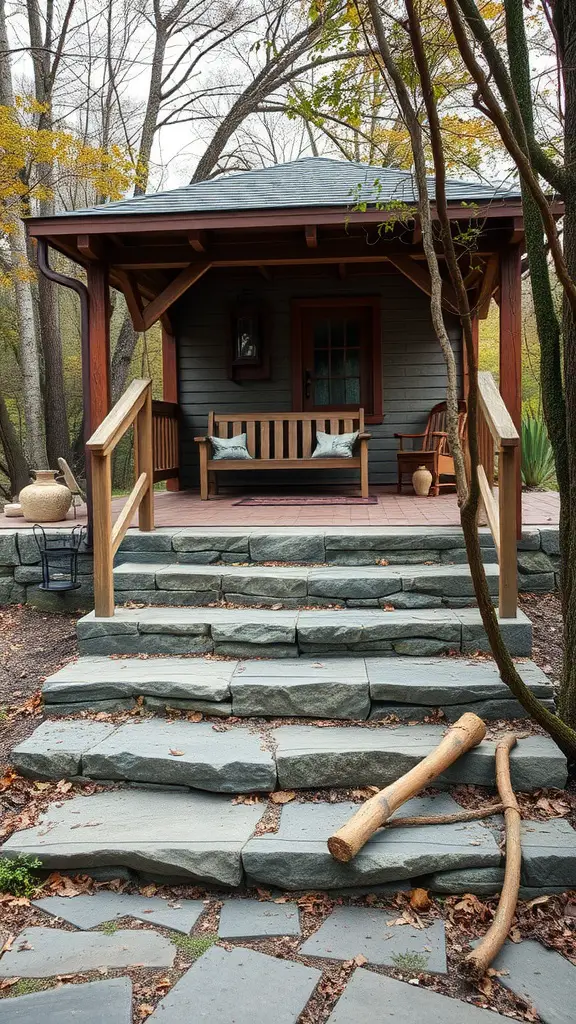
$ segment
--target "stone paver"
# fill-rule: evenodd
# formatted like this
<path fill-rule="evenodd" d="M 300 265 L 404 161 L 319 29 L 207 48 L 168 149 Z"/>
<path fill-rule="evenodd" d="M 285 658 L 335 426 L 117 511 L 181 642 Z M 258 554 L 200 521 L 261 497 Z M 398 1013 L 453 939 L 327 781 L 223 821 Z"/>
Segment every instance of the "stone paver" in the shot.
<path fill-rule="evenodd" d="M 526 821 L 522 823 L 522 880 L 525 885 L 536 887 L 547 885 L 571 887 L 576 887 L 576 832 L 565 819 L 553 819 L 548 821 Z"/>
<path fill-rule="evenodd" d="M 16 976 L 30 978 L 43 978 L 89 971 L 101 968 L 120 968 L 134 966 L 166 968 L 172 965 L 177 948 L 164 936 L 151 930 L 136 930 L 120 929 L 113 934 L 98 932 L 73 932 L 41 927 L 31 927 L 22 932 L 15 940 L 11 949 L 5 952 L 0 960 L 0 977 L 7 978 Z"/>
<path fill-rule="evenodd" d="M 253 831 L 262 813 L 261 805 L 234 804 L 228 797 L 202 793 L 183 793 L 137 789 L 97 793 L 86 797 L 80 796 L 65 802 L 59 807 L 53 804 L 34 827 L 14 833 L 1 849 L 10 856 L 22 853 L 38 856 L 47 868 L 91 868 L 124 866 L 139 871 L 161 875 L 192 878 L 206 882 L 237 886 L 242 880 L 241 850 Z"/>
<path fill-rule="evenodd" d="M 359 968 L 354 973 L 326 1024 L 370 1024 L 388 1022 L 392 1024 L 414 1024 L 418 1021 L 424 1021 L 428 1024 L 493 1024 L 497 1020 L 507 1021 L 509 1018 L 442 995 L 427 988 L 420 988 Z"/>
<path fill-rule="evenodd" d="M 438 870 L 449 870 L 465 867 L 495 867 L 500 865 L 500 852 L 492 832 L 477 822 L 449 825 L 422 826 L 409 829 L 383 829 L 376 833 L 350 864 L 339 863 L 330 856 L 326 843 L 332 832 L 341 826 L 358 808 L 358 804 L 344 803 L 336 804 L 316 803 L 312 804 L 289 804 L 283 807 L 278 832 L 254 837 L 244 847 L 242 857 L 246 873 L 250 880 L 291 890 L 319 888 L 345 888 L 406 879 Z M 448 794 L 431 798 L 416 798 L 403 805 L 402 814 L 412 815 L 423 814 L 454 813 L 460 808 Z"/>
<path fill-rule="evenodd" d="M 576 1004 L 576 967 L 557 952 L 546 948 L 536 941 L 528 940 L 519 943 L 506 943 L 492 966 L 503 974 L 497 976 L 498 982 L 534 1007 L 544 1024 L 573 1024 Z"/>
<path fill-rule="evenodd" d="M 303 944 L 300 951 L 302 955 L 349 961 L 360 954 L 366 957 L 370 964 L 394 966 L 416 973 L 424 972 L 447 973 L 444 923 L 438 920 L 428 927 L 421 929 L 393 924 L 390 920 L 390 912 L 362 907 L 341 906 L 336 908 L 313 935 Z"/>
<path fill-rule="evenodd" d="M 273 1018 L 275 1024 L 295 1024 L 321 978 L 321 971 L 240 947 L 228 951 L 215 945 L 197 961 L 160 1003 L 148 1020 L 152 1024 L 181 1024 L 189 1020 L 216 1022 L 220 1024 L 269 1024 Z"/>
<path fill-rule="evenodd" d="M 248 792 L 258 790 L 270 791 L 276 785 L 276 768 L 272 754 L 263 747 L 259 736 L 245 729 L 234 729 L 224 734 L 216 732 L 209 723 L 192 723 L 184 721 L 166 722 L 156 719 L 122 725 L 102 742 L 87 752 L 83 758 L 83 773 L 92 778 L 123 779 L 182 785 L 219 792 Z"/>
<path fill-rule="evenodd" d="M 372 700 L 434 706 L 466 704 L 481 700 L 496 699 L 509 699 L 511 690 L 502 682 L 497 668 L 493 663 L 462 659 L 430 658 L 367 658 L 365 660 Z M 532 662 L 519 662 L 516 667 L 523 680 L 538 697 L 551 697 L 552 685 L 542 670 Z"/>
<path fill-rule="evenodd" d="M 66 985 L 52 989 L 18 997 L 11 997 L 0 1000 L 0 1024 L 62 1024 L 71 1020 L 76 1024 L 132 1024 L 132 985 L 129 978 L 123 977 L 77 985 Z"/>
<path fill-rule="evenodd" d="M 275 904 L 271 902 L 245 899 L 225 901 L 221 911 L 218 933 L 221 939 L 239 939 L 262 938 L 270 936 L 300 936 L 299 910 L 296 904 Z"/>
<path fill-rule="evenodd" d="M 370 709 L 368 683 L 364 659 L 326 658 L 319 661 L 298 658 L 287 665 L 285 661 L 246 661 L 239 664 L 231 682 L 233 713 L 240 716 L 299 716 L 361 720 L 366 718 Z"/>
<path fill-rule="evenodd" d="M 437 745 L 445 731 L 443 725 L 401 726 L 390 729 L 367 729 L 354 726 L 347 728 L 296 725 L 281 726 L 272 733 L 277 744 L 276 760 L 280 788 L 305 788 L 311 786 L 386 785 L 414 766 Z M 549 737 L 534 736 L 521 740 L 511 756 L 512 779 L 516 789 L 527 790 L 541 787 L 543 777 L 549 786 L 563 787 L 567 778 L 566 759 Z M 490 786 L 495 783 L 494 744 L 484 740 L 479 746 L 462 757 L 441 776 L 436 784 L 461 783 Z"/>
<path fill-rule="evenodd" d="M 12 750 L 11 761 L 22 774 L 35 777 L 64 778 L 79 775 L 81 771 L 82 754 L 90 747 L 99 743 L 114 731 L 115 726 L 108 723 L 90 721 L 73 720 L 66 722 L 45 721 L 25 740 Z"/>
<path fill-rule="evenodd" d="M 35 906 L 48 914 L 59 918 L 83 930 L 89 930 L 98 926 L 105 922 L 125 917 L 129 917 L 188 935 L 205 908 L 205 903 L 201 900 L 165 900 L 158 897 L 147 897 L 136 894 L 126 894 L 103 890 L 90 895 L 80 895 L 73 898 L 53 896 L 32 901 Z"/>
<path fill-rule="evenodd" d="M 230 693 L 230 681 L 237 666 L 236 662 L 213 661 L 201 658 L 192 660 L 178 657 L 155 659 L 113 659 L 96 655 L 83 657 L 59 670 L 46 681 L 43 687 L 43 698 L 48 703 L 81 701 L 88 699 L 96 700 L 139 695 L 220 701 L 226 700 Z"/>

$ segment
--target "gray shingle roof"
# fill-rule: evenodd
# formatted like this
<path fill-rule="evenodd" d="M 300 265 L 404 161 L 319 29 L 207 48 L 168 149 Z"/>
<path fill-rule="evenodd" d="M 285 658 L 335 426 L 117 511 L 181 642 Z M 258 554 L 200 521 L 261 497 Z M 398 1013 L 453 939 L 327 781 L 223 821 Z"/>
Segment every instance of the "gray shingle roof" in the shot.
<path fill-rule="evenodd" d="M 113 202 L 83 210 L 70 211 L 70 215 L 105 215 L 160 214 L 298 208 L 303 207 L 350 207 L 359 200 L 371 204 L 395 201 L 413 203 L 417 200 L 412 172 L 323 157 L 310 157 L 265 168 L 232 174 L 166 191 Z M 470 182 L 448 179 L 446 188 L 448 201 L 473 202 L 516 198 L 521 195 L 517 184 Z M 429 196 L 434 198 L 434 177 L 428 179 Z"/>

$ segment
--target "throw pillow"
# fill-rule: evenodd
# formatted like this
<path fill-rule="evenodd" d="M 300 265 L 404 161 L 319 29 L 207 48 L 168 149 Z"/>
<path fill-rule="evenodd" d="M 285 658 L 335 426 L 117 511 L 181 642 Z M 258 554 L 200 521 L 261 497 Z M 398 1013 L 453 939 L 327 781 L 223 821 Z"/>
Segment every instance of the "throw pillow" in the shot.
<path fill-rule="evenodd" d="M 358 431 L 352 433 L 335 435 L 317 431 L 317 446 L 312 454 L 312 458 L 352 458 L 354 445 L 358 437 Z"/>
<path fill-rule="evenodd" d="M 229 438 L 224 438 L 212 436 L 209 437 L 212 447 L 212 456 L 213 460 L 223 460 L 227 459 L 236 460 L 248 460 L 252 458 L 247 449 L 246 444 L 247 437 L 246 432 Z"/>

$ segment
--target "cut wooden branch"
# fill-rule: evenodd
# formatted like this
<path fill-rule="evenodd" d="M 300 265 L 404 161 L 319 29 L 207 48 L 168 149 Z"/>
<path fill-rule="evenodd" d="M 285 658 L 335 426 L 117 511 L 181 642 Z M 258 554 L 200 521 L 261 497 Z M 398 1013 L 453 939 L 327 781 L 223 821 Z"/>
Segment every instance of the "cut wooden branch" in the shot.
<path fill-rule="evenodd" d="M 417 765 L 403 776 L 368 800 L 352 817 L 346 824 L 328 839 L 328 849 L 335 859 L 342 862 L 348 862 L 358 853 L 375 831 L 385 823 L 396 809 L 407 800 L 416 795 L 463 754 L 475 746 L 484 738 L 486 731 L 485 723 L 473 713 L 466 713 L 450 727 L 438 746 Z"/>
<path fill-rule="evenodd" d="M 403 827 L 414 827 L 424 825 L 449 824 L 477 820 L 492 816 L 501 813 L 504 809 L 504 803 L 497 803 L 478 809 L 471 809 L 458 812 L 441 815 L 436 815 L 392 818 L 384 824 L 384 828 Z"/>
<path fill-rule="evenodd" d="M 459 966 L 460 973 L 467 978 L 476 982 L 480 981 L 504 944 L 515 916 L 518 899 L 521 874 L 521 815 L 517 800 L 511 784 L 510 773 L 510 752 L 517 743 L 517 735 L 509 732 L 499 740 L 496 747 L 496 780 L 498 792 L 505 809 L 506 847 L 505 876 L 497 909 L 492 924 L 477 948 L 466 957 Z"/>

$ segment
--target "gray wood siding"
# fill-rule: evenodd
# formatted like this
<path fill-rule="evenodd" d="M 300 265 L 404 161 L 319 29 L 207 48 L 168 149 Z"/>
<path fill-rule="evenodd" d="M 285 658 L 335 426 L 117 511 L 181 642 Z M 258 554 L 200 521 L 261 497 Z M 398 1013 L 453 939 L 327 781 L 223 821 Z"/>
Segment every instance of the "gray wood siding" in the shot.
<path fill-rule="evenodd" d="M 198 485 L 198 451 L 193 436 L 206 434 L 208 412 L 291 411 L 290 301 L 294 298 L 357 295 L 381 295 L 382 320 L 383 424 L 370 424 L 370 480 L 374 483 L 391 483 L 396 481 L 396 432 L 416 432 L 423 429 L 431 406 L 445 398 L 446 377 L 443 357 L 432 328 L 428 297 L 401 275 L 375 275 L 339 279 L 331 267 L 325 276 L 283 275 L 267 282 L 254 271 L 212 270 L 180 300 L 172 315 L 178 344 L 179 397 L 182 413 L 182 486 Z M 265 301 L 272 312 L 271 380 L 235 383 L 227 377 L 227 361 L 232 305 L 243 289 Z M 460 324 L 450 316 L 447 321 L 456 356 L 460 382 L 462 377 L 462 348 Z M 233 473 L 229 482 L 250 482 L 253 487 L 266 479 L 258 474 Z M 269 476 L 280 484 L 297 481 L 295 473 L 276 473 Z M 333 475 L 321 471 L 317 482 L 329 483 Z M 315 476 L 308 471 L 300 478 L 311 483 Z"/>

